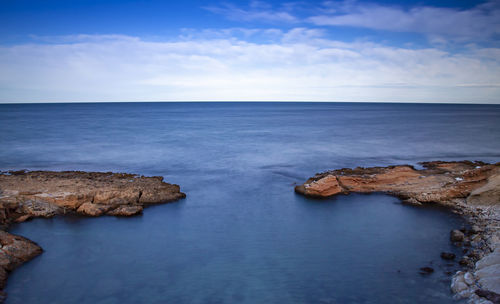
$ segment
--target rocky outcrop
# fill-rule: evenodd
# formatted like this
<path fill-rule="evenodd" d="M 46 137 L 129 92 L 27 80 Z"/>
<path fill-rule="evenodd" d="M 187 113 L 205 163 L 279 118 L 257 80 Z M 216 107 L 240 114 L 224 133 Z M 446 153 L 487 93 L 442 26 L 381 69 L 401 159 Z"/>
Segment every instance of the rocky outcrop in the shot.
<path fill-rule="evenodd" d="M 471 303 L 500 303 L 500 224 L 500 163 L 492 164 L 466 161 L 458 162 L 445 162 L 437 161 L 422 163 L 423 169 L 419 170 L 407 165 L 383 167 L 347 169 L 334 170 L 319 174 L 311 178 L 301 185 L 295 187 L 295 192 L 309 197 L 322 198 L 354 192 L 366 193 L 375 192 L 382 192 L 397 196 L 407 203 L 418 205 L 429 203 L 436 203 L 452 207 L 454 211 L 466 216 L 471 225 L 471 229 L 453 230 L 450 234 L 450 240 L 459 246 L 464 245 L 465 256 L 458 262 L 467 269 L 456 273 L 452 280 L 451 288 L 458 298 L 468 298 Z"/>
<path fill-rule="evenodd" d="M 145 205 L 169 202 L 185 197 L 178 185 L 169 184 L 164 182 L 162 177 L 147 177 L 128 174 L 85 172 L 77 172 L 73 171 L 63 172 L 31 171 L 33 172 L 18 171 L 0 174 L 0 224 L 7 224 L 12 221 L 20 222 L 32 217 L 51 217 L 59 214 L 76 213 L 88 216 L 113 215 L 128 216 L 140 213 Z"/>
<path fill-rule="evenodd" d="M 99 216 L 103 215 L 122 216 L 131 216 L 141 213 L 144 207 L 150 204 L 164 203 L 174 201 L 185 197 L 178 185 L 164 183 L 162 177 L 147 177 L 129 174 L 72 171 L 62 172 L 34 171 L 10 171 L 0 173 L 0 224 L 5 230 L 11 222 L 22 222 L 35 217 L 49 217 L 71 213 L 87 216 Z M 41 253 L 42 249 L 34 243 L 22 237 L 0 230 L 0 290 L 4 287 L 8 273 L 18 266 Z M 5 294 L 0 291 L 0 303 L 5 298 Z"/>
<path fill-rule="evenodd" d="M 345 169 L 336 170 L 318 174 L 301 185 L 296 187 L 295 191 L 304 195 L 314 197 L 325 197 L 353 192 L 386 192 L 397 196 L 412 203 L 431 203 L 454 204 L 454 200 L 466 198 L 474 191 L 473 195 L 468 200 L 468 204 L 475 204 L 478 200 L 482 206 L 487 198 L 488 203 L 493 204 L 500 198 L 500 193 L 497 188 L 500 183 L 500 164 L 491 165 L 480 162 L 428 162 L 422 163 L 424 170 L 417 170 L 413 167 L 407 165 L 384 167 Z M 491 183 L 487 182 L 491 177 Z"/>
<path fill-rule="evenodd" d="M 4 300 L 6 295 L 3 291 L 7 278 L 9 272 L 13 270 L 20 265 L 28 261 L 42 253 L 42 249 L 36 244 L 28 239 L 5 232 L 0 230 L 0 301 Z"/>

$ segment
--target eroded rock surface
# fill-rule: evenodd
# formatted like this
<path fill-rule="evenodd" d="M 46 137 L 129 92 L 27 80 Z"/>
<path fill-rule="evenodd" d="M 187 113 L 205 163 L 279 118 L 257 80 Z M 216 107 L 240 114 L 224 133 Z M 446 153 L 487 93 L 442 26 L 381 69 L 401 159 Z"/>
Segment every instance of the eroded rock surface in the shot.
<path fill-rule="evenodd" d="M 417 170 L 413 167 L 407 165 L 384 167 L 345 169 L 336 170 L 318 174 L 304 183 L 295 188 L 296 192 L 313 197 L 327 197 L 342 193 L 346 194 L 352 192 L 386 192 L 415 203 L 434 203 L 453 204 L 454 199 L 461 199 L 466 198 L 475 190 L 474 194 L 469 200 L 469 204 L 484 203 L 483 198 L 487 197 L 489 203 L 495 204 L 500 197 L 500 191 L 496 190 L 500 182 L 500 164 L 487 164 L 480 162 L 428 162 L 422 163 L 424 170 Z M 495 186 L 490 185 L 486 186 L 487 182 L 490 177 Z"/>
<path fill-rule="evenodd" d="M 0 174 L 0 223 L 7 224 L 11 221 L 22 221 L 32 217 L 51 217 L 55 215 L 73 212 L 88 216 L 113 215 L 129 216 L 140 213 L 145 205 L 169 202 L 185 197 L 178 185 L 169 184 L 164 182 L 162 177 L 147 177 L 128 174 L 87 172 L 55 172 L 39 171 L 27 172 L 22 171 Z"/>
<path fill-rule="evenodd" d="M 472 226 L 466 231 L 452 230 L 450 240 L 458 245 L 466 243 L 465 256 L 458 262 L 469 270 L 456 273 L 452 280 L 451 288 L 458 298 L 468 298 L 470 303 L 500 303 L 500 163 L 492 164 L 466 161 L 458 162 L 445 162 L 437 161 L 422 163 L 423 169 L 419 170 L 407 165 L 384 167 L 348 169 L 334 170 L 319 174 L 311 178 L 301 185 L 295 187 L 296 192 L 310 197 L 321 198 L 354 192 L 366 193 L 373 192 L 384 192 L 398 197 L 409 204 L 420 205 L 426 203 L 437 203 L 451 207 L 457 212 L 465 216 Z"/>
<path fill-rule="evenodd" d="M 116 216 L 131 216 L 141 213 L 145 205 L 169 202 L 185 197 L 178 185 L 164 183 L 162 177 L 147 177 L 129 174 L 85 172 L 70 171 L 64 172 L 34 171 L 30 172 L 21 171 L 0 172 L 0 224 L 5 230 L 11 222 L 22 222 L 34 217 L 50 217 L 63 214 L 74 213 L 89 216 L 111 215 Z M 25 238 L 0 230 L 0 303 L 4 300 L 6 295 L 1 291 L 4 286 L 9 272 L 18 266 L 40 254 L 42 250 L 39 246 Z"/>

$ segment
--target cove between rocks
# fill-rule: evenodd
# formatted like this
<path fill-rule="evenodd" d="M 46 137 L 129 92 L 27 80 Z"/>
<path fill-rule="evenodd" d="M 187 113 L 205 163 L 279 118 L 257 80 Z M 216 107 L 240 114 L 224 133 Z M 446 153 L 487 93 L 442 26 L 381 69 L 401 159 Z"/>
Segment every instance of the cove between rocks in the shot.
<path fill-rule="evenodd" d="M 9 171 L 0 173 L 0 223 L 1 227 L 0 234 L 0 302 L 5 301 L 6 295 L 3 291 L 9 273 L 22 264 L 41 254 L 43 250 L 35 243 L 23 237 L 11 234 L 5 231 L 11 222 L 22 222 L 35 217 L 52 217 L 56 215 L 73 214 L 79 214 L 85 216 L 99 216 L 103 215 L 122 216 L 132 216 L 141 213 L 144 207 L 148 205 L 170 202 L 186 197 L 178 185 L 170 184 L 163 181 L 163 177 L 148 177 L 130 174 L 70 171 L 62 172 L 40 171 Z"/>
<path fill-rule="evenodd" d="M 411 166 L 396 166 L 372 168 L 340 169 L 319 174 L 294 189 L 297 193 L 316 198 L 326 197 L 353 192 L 385 192 L 396 196 L 411 204 L 437 203 L 450 207 L 467 218 L 473 226 L 472 232 L 465 236 L 461 243 L 467 247 L 467 271 L 458 272 L 454 277 L 451 287 L 458 297 L 467 297 L 478 303 L 500 302 L 500 228 L 497 224 L 500 220 L 500 163 L 490 164 L 479 162 L 438 162 L 423 163 L 424 170 L 417 170 Z M 18 266 L 40 254 L 42 250 L 37 244 L 25 238 L 4 231 L 11 222 L 21 222 L 33 217 L 49 217 L 66 214 L 80 214 L 86 216 L 112 215 L 117 216 L 130 216 L 140 213 L 146 205 L 175 201 L 185 197 L 178 186 L 163 182 L 163 177 L 147 177 L 129 174 L 86 172 L 11 171 L 0 173 L 0 223 L 3 227 L 0 231 L 0 288 L 4 287 L 8 274 Z M 1 299 L 5 299 L 6 294 L 2 292 Z"/>
<path fill-rule="evenodd" d="M 473 303 L 500 303 L 500 163 L 492 164 L 471 161 L 451 162 L 434 161 L 421 163 L 424 169 L 418 170 L 412 166 L 406 165 L 383 167 L 344 169 L 335 170 L 317 174 L 301 185 L 295 186 L 295 192 L 313 198 L 324 198 L 354 192 L 362 193 L 383 192 L 398 197 L 408 204 L 419 205 L 430 203 L 436 203 L 449 207 L 466 218 L 473 227 L 465 233 L 455 230 L 452 234 L 452 239 L 459 246 L 464 246 L 465 258 L 459 262 L 466 267 L 466 271 L 458 271 L 452 279 L 451 288 L 457 298 L 468 298 Z M 459 233 L 463 236 L 459 240 L 453 237 L 453 233 Z"/>

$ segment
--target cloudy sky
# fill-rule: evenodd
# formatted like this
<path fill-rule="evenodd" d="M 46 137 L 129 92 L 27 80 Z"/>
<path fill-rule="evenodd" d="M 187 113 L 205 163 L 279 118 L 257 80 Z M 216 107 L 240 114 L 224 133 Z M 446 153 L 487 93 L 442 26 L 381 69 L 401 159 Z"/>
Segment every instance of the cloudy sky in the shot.
<path fill-rule="evenodd" d="M 358 1 L 354 0 L 338 1 L 162 1 L 156 0 L 128 1 L 62 0 L 54 1 L 0 0 L 0 102 L 195 101 L 339 101 L 495 103 L 500 103 L 500 1 Z"/>

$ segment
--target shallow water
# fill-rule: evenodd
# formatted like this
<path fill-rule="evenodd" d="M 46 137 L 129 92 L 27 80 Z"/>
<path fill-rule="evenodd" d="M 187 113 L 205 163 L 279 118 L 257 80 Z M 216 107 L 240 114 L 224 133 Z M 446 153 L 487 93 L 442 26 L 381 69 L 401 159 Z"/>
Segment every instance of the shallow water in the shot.
<path fill-rule="evenodd" d="M 293 194 L 293 186 L 318 172 L 333 168 L 411 163 L 428 160 L 478 159 L 491 162 L 500 160 L 500 106 L 494 106 L 292 103 L 209 103 L 147 103 L 143 104 L 88 104 L 0 105 L 0 169 L 22 169 L 122 171 L 165 176 L 167 181 L 179 184 L 188 197 L 180 202 L 147 208 L 142 216 L 127 218 L 102 217 L 98 218 L 64 217 L 35 220 L 11 227 L 11 232 L 25 236 L 39 243 L 46 252 L 13 272 L 7 284 L 8 303 L 298 303 L 452 303 L 447 272 L 457 270 L 456 264 L 448 266 L 439 256 L 440 251 L 457 251 L 448 241 L 449 230 L 463 225 L 460 217 L 440 208 L 418 208 L 401 205 L 398 199 L 381 194 L 341 196 L 326 200 L 312 200 Z M 437 269 L 433 275 L 420 276 L 417 269 L 428 265 Z"/>

